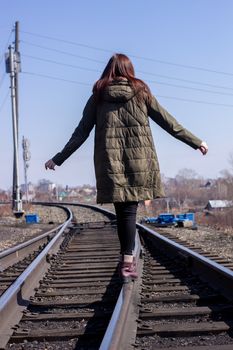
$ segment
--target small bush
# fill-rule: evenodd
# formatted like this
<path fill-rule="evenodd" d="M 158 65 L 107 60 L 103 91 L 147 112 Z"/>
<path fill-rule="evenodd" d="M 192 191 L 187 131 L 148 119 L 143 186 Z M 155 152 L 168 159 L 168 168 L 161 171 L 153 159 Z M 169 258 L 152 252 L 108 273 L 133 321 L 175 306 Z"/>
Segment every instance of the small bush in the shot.
<path fill-rule="evenodd" d="M 213 211 L 202 213 L 203 214 L 197 216 L 197 222 L 200 224 L 208 225 L 216 229 L 222 229 L 226 230 L 230 232 L 233 232 L 233 208 L 229 209 L 226 209 L 217 211 Z"/>
<path fill-rule="evenodd" d="M 12 215 L 12 211 L 11 206 L 10 204 L 3 204 L 5 205 L 0 205 L 0 217 L 10 216 Z"/>

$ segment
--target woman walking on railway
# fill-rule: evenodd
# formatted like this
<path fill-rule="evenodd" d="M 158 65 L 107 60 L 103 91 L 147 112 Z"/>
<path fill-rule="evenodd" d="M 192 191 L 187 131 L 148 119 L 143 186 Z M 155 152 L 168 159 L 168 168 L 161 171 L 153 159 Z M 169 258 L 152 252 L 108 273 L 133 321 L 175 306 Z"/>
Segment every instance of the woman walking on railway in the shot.
<path fill-rule="evenodd" d="M 135 242 L 137 205 L 140 200 L 152 199 L 165 196 L 161 184 L 159 166 L 151 132 L 148 116 L 161 127 L 173 136 L 193 148 L 198 149 L 205 155 L 208 150 L 207 144 L 195 136 L 178 123 L 158 102 L 151 93 L 149 87 L 141 80 L 136 78 L 133 66 L 129 58 L 123 54 L 114 54 L 107 64 L 99 80 L 94 84 L 92 96 L 88 100 L 83 112 L 83 117 L 63 150 L 45 163 L 45 168 L 54 170 L 56 165 L 60 165 L 85 142 L 94 126 L 95 128 L 95 144 L 94 157 L 97 191 L 97 203 L 114 203 L 117 219 L 117 228 L 122 257 L 119 266 L 121 276 L 124 282 L 137 278 L 137 272 L 133 257 L 133 253 Z"/>

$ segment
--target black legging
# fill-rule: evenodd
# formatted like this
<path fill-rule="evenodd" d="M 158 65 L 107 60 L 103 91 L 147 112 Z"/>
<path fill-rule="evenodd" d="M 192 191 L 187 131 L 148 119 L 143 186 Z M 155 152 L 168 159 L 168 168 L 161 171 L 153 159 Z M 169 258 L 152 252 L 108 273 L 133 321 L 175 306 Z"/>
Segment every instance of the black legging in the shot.
<path fill-rule="evenodd" d="M 136 216 L 138 204 L 138 202 L 117 202 L 115 203 L 114 203 L 117 219 L 117 228 L 121 249 L 121 254 L 130 255 L 132 255 L 135 244 L 136 224 Z"/>

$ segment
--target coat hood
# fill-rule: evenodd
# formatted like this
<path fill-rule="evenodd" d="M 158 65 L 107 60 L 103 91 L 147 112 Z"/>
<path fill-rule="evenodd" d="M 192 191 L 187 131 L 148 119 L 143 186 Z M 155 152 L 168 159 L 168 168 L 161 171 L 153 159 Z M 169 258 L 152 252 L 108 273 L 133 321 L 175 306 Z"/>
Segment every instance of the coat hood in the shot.
<path fill-rule="evenodd" d="M 128 82 L 127 80 L 123 80 L 119 81 L 113 82 L 111 84 L 106 87 L 104 92 L 103 94 L 103 98 L 105 101 L 112 102 L 126 102 L 132 98 L 135 94 L 134 90 L 132 88 Z"/>

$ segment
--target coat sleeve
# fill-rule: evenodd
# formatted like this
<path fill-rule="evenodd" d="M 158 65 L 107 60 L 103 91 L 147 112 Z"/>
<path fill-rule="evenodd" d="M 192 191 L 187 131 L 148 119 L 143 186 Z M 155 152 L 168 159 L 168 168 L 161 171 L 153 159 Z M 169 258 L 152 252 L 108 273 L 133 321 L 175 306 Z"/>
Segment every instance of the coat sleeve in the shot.
<path fill-rule="evenodd" d="M 167 112 L 158 102 L 154 96 L 153 95 L 151 103 L 148 104 L 148 114 L 154 122 L 155 122 L 166 131 L 174 137 L 180 140 L 195 149 L 199 148 L 202 142 L 202 140 L 198 138 L 189 131 L 179 124 L 176 119 Z"/>
<path fill-rule="evenodd" d="M 92 95 L 87 102 L 83 112 L 83 116 L 77 127 L 74 131 L 70 139 L 61 152 L 57 153 L 52 159 L 56 165 L 60 165 L 73 153 L 83 144 L 88 137 L 95 124 L 96 118 L 96 112 L 95 103 L 93 95 Z"/>

